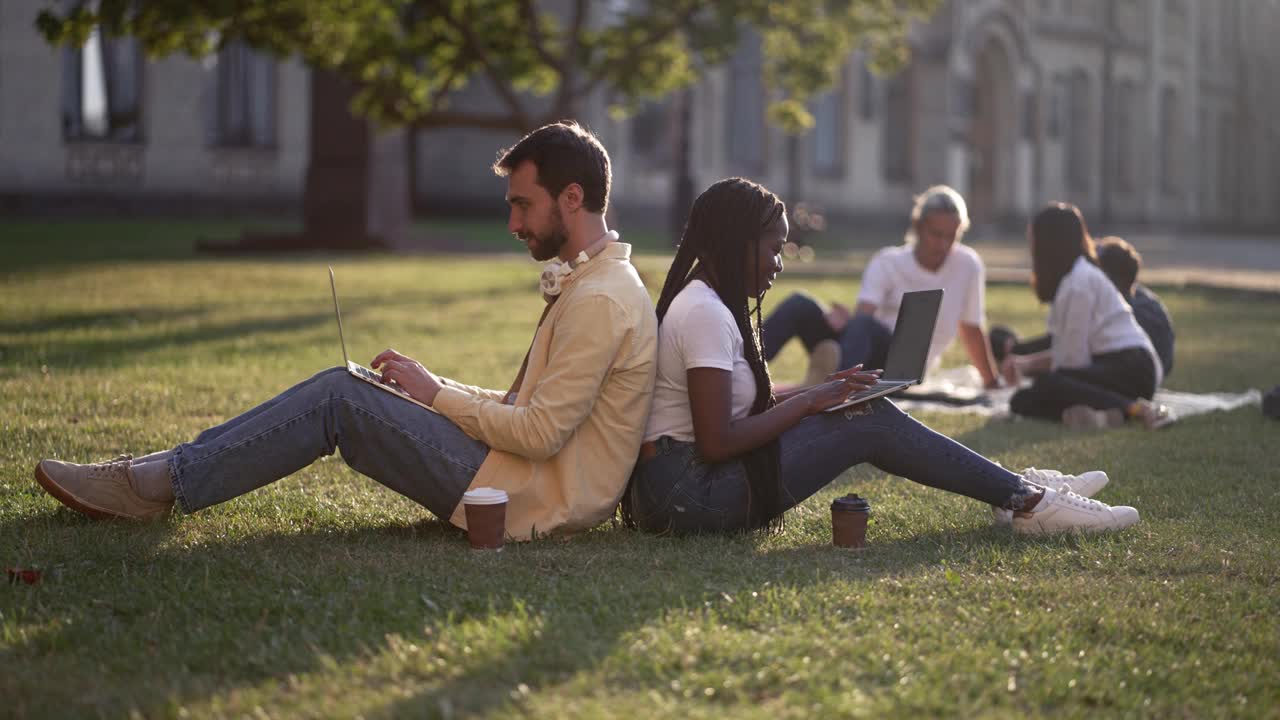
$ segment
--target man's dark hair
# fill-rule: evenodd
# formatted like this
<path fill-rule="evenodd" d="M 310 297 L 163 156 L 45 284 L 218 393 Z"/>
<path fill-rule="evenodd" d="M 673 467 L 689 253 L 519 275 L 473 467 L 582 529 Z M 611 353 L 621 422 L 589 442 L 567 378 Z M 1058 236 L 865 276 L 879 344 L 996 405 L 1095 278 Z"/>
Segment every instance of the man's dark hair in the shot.
<path fill-rule="evenodd" d="M 1131 295 L 1141 264 L 1141 256 L 1133 246 L 1119 237 L 1107 236 L 1098 241 L 1096 248 L 1099 266 L 1125 298 Z"/>
<path fill-rule="evenodd" d="M 1043 302 L 1052 302 L 1061 281 L 1069 272 L 1078 258 L 1083 257 L 1092 264 L 1098 264 L 1093 242 L 1082 214 L 1075 205 L 1058 202 L 1049 204 L 1036 215 L 1031 224 L 1033 286 L 1037 296 Z"/>
<path fill-rule="evenodd" d="M 611 177 L 610 161 L 607 151 L 591 132 L 574 121 L 567 120 L 543 126 L 529 133 L 513 146 L 500 152 L 492 170 L 504 178 L 526 161 L 532 161 L 537 171 L 537 183 L 556 199 L 569 184 L 577 183 L 583 188 L 584 208 L 593 213 L 604 213 L 607 208 Z"/>

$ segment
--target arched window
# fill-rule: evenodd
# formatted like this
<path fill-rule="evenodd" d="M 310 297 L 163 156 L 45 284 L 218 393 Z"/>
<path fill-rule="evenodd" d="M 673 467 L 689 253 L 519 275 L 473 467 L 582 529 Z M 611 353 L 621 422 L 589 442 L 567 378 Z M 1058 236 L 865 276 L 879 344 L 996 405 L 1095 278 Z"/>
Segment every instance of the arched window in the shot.
<path fill-rule="evenodd" d="M 1141 99 L 1134 81 L 1125 80 L 1113 85 L 1112 112 L 1113 144 L 1115 181 L 1117 189 L 1128 192 L 1135 189 L 1137 185 L 1137 161 L 1140 155 L 1138 146 L 1141 140 L 1137 132 L 1143 117 L 1140 111 Z"/>
<path fill-rule="evenodd" d="M 885 111 L 882 125 L 883 135 L 883 160 L 884 176 L 886 180 L 898 182 L 910 182 L 913 164 L 911 139 L 913 105 L 911 68 L 909 66 L 885 83 Z"/>
<path fill-rule="evenodd" d="M 727 102 L 728 126 L 727 139 L 728 165 L 731 172 L 746 175 L 755 175 L 764 173 L 767 154 L 765 122 L 766 101 L 761 69 L 760 41 L 758 37 L 749 36 L 744 38 L 728 69 L 728 85 Z"/>
<path fill-rule="evenodd" d="M 1082 70 L 1078 70 L 1072 74 L 1069 83 L 1069 97 L 1067 105 L 1068 110 L 1065 124 L 1066 146 L 1066 170 L 1068 187 L 1074 191 L 1087 191 L 1090 185 L 1090 157 L 1092 150 L 1091 136 L 1092 114 L 1092 105 L 1090 97 L 1090 82 L 1088 74 Z"/>
<path fill-rule="evenodd" d="M 859 100 L 859 114 L 864 121 L 872 120 L 876 112 L 876 79 L 863 59 L 859 64 L 858 96 Z"/>
<path fill-rule="evenodd" d="M 1186 151 L 1182 136 L 1181 109 L 1176 89 L 1171 86 L 1166 86 L 1161 90 L 1158 113 L 1159 135 L 1158 141 L 1159 185 L 1164 192 L 1172 194 L 1177 192 L 1181 186 L 1182 160 L 1182 153 Z"/>
<path fill-rule="evenodd" d="M 630 120 L 630 137 L 632 156 L 637 163 L 653 168 L 669 166 L 673 160 L 673 120 L 670 101 L 646 103 Z"/>
<path fill-rule="evenodd" d="M 62 124 L 64 138 L 68 140 L 104 140 L 122 142 L 140 142 L 142 138 L 142 71 L 144 63 L 139 45 L 134 38 L 112 36 L 95 28 L 82 48 L 63 48 L 63 73 Z"/>
<path fill-rule="evenodd" d="M 216 57 L 214 72 L 214 89 L 209 128 L 209 140 L 211 145 L 239 147 L 272 147 L 276 141 L 276 63 L 271 56 L 257 52 L 241 42 L 232 42 L 223 47 Z"/>
<path fill-rule="evenodd" d="M 838 177 L 844 174 L 844 158 L 846 150 L 847 122 L 845 109 L 847 104 L 846 86 L 842 74 L 837 80 L 835 87 L 813 100 L 812 111 L 815 122 L 810 141 L 812 165 L 814 173 L 828 177 Z"/>
<path fill-rule="evenodd" d="M 1219 156 L 1217 186 L 1219 206 L 1224 216 L 1235 217 L 1239 195 L 1237 145 L 1240 130 L 1234 114 L 1227 112 L 1219 117 L 1217 151 Z"/>

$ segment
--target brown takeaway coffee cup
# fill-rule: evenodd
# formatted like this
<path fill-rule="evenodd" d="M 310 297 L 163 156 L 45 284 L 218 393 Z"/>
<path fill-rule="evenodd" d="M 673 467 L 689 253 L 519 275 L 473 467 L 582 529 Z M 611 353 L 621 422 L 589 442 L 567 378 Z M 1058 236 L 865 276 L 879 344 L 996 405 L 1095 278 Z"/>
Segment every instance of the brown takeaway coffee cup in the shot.
<path fill-rule="evenodd" d="M 855 494 L 850 494 L 833 501 L 831 506 L 832 516 L 832 534 L 834 547 L 861 548 L 865 547 L 865 536 L 870 509 L 869 502 Z"/>
<path fill-rule="evenodd" d="M 470 545 L 474 549 L 502 549 L 505 539 L 505 516 L 508 496 L 505 491 L 487 487 L 479 487 L 466 492 L 463 497 L 464 507 Z"/>

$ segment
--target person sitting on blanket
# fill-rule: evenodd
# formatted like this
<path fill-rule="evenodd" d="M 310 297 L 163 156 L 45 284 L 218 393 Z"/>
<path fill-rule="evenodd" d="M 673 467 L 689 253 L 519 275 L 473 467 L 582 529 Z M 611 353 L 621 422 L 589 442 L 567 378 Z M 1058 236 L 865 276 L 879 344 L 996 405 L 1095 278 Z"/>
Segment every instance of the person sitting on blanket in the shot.
<path fill-rule="evenodd" d="M 714 183 L 696 199 L 657 304 L 659 323 L 658 375 L 644 443 L 621 507 L 624 523 L 654 533 L 725 533 L 766 527 L 856 464 L 867 462 L 886 472 L 993 505 L 997 522 L 1011 523 L 1015 533 L 1033 535 L 1070 530 L 1117 530 L 1139 522 L 1139 513 L 1131 507 L 1113 507 L 1089 498 L 1109 480 L 1101 470 L 1074 476 L 1031 468 L 1015 474 L 913 419 L 885 397 L 834 412 L 824 412 L 874 381 L 878 373 L 854 366 L 811 388 L 775 395 L 760 339 L 760 301 L 782 268 L 781 252 L 789 227 L 783 202 L 763 186 L 739 177 Z"/>
<path fill-rule="evenodd" d="M 1012 385 L 1024 373 L 1036 376 L 1031 386 L 1016 391 L 1010 400 L 1010 410 L 1016 414 L 1062 422 L 1072 428 L 1116 427 L 1133 418 L 1149 429 L 1161 428 L 1175 419 L 1169 409 L 1151 401 L 1163 378 L 1163 368 L 1152 342 L 1111 280 L 1099 267 L 1094 244 L 1079 208 L 1067 203 L 1052 203 L 1037 214 L 1028 228 L 1033 268 L 1032 288 L 1041 302 L 1050 303 L 1048 322 L 1049 348 L 1006 365 Z"/>
<path fill-rule="evenodd" d="M 999 378 L 985 332 L 985 265 L 976 251 L 960 242 L 970 223 L 964 198 L 950 186 L 932 186 L 915 199 L 904 244 L 881 249 L 871 259 L 864 272 L 853 316 L 838 302 L 825 311 L 811 295 L 797 292 L 787 298 L 765 319 L 762 332 L 766 360 L 773 360 L 788 341 L 799 336 L 810 356 L 810 371 L 804 384 L 812 384 L 830 372 L 859 364 L 871 368 L 883 368 L 902 297 L 906 292 L 941 288 L 945 290 L 929 352 L 929 369 L 936 369 L 942 356 L 958 334 L 986 389 L 998 387 Z"/>
<path fill-rule="evenodd" d="M 1164 305 L 1156 294 L 1136 281 L 1141 264 L 1141 256 L 1131 244 L 1116 236 L 1107 236 L 1096 242 L 1098 264 L 1130 306 L 1139 325 L 1148 335 L 1157 353 L 1166 381 L 1173 369 L 1175 336 L 1171 319 Z M 1051 341 L 1049 334 L 1021 341 L 1009 327 L 998 325 L 992 328 L 990 335 L 993 353 L 1003 376 L 1010 377 L 1013 371 L 1012 364 L 1019 362 L 1018 356 L 1031 355 L 1048 349 Z"/>
<path fill-rule="evenodd" d="M 515 540 L 528 540 L 536 534 L 582 530 L 613 516 L 642 442 L 656 371 L 657 322 L 649 295 L 630 260 L 630 249 L 604 223 L 611 175 L 608 153 L 589 131 L 570 121 L 535 129 L 502 155 L 492 169 L 507 180 L 508 228 L 538 261 L 549 261 L 541 281 L 545 306 L 523 367 L 509 392 L 472 387 L 435 375 L 417 361 L 388 348 L 370 364 L 426 409 L 351 375 L 345 366 L 322 371 L 270 400 L 169 450 L 87 466 L 46 458 L 35 468 L 36 481 L 57 500 L 91 517 L 148 520 L 168 514 L 175 503 L 188 513 L 220 503 L 281 479 L 338 450 L 351 468 L 420 504 L 439 517 L 466 528 L 461 497 L 471 487 L 488 486 L 507 491 L 506 533 Z"/>

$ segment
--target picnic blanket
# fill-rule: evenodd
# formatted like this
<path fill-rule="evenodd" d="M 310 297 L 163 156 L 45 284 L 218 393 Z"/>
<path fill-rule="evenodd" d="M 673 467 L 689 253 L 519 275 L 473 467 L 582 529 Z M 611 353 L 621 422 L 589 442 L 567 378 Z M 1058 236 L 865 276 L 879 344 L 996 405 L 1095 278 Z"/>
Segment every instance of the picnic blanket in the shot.
<path fill-rule="evenodd" d="M 922 384 L 912 389 L 914 394 L 927 394 L 935 399 L 921 399 L 904 396 L 895 397 L 893 401 L 906 410 L 978 414 L 991 417 L 1010 417 L 1009 400 L 1016 388 L 1003 388 L 982 393 L 981 379 L 976 369 L 971 366 L 947 369 L 934 373 Z M 1181 418 L 1217 411 L 1227 411 L 1250 405 L 1257 406 L 1261 404 L 1262 392 L 1256 388 L 1237 393 L 1193 393 L 1159 389 L 1153 400 L 1167 405 Z M 938 399 L 953 396 L 953 401 Z M 977 400 L 971 400 L 977 394 Z"/>

